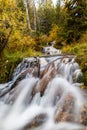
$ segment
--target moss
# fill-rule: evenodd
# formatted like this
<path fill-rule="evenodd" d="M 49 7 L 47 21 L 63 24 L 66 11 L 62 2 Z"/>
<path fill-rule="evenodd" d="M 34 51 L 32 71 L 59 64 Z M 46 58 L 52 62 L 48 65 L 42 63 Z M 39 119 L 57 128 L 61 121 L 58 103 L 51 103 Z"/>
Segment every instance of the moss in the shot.
<path fill-rule="evenodd" d="M 11 77 L 15 67 L 16 67 L 21 60 L 20 58 L 18 59 L 14 58 L 16 59 L 13 61 L 11 59 L 11 61 L 7 59 L 1 60 L 0 63 L 0 75 L 1 73 L 0 78 L 0 83 L 2 83 L 6 82 L 11 79 Z"/>
<path fill-rule="evenodd" d="M 0 83 L 2 83 L 6 82 L 10 80 L 14 70 L 17 66 L 23 59 L 23 58 L 31 56 L 33 56 L 42 55 L 40 53 L 33 50 L 33 49 L 30 48 L 25 51 L 24 52 L 18 51 L 14 53 L 10 53 L 9 51 L 5 50 L 3 56 L 0 60 Z"/>

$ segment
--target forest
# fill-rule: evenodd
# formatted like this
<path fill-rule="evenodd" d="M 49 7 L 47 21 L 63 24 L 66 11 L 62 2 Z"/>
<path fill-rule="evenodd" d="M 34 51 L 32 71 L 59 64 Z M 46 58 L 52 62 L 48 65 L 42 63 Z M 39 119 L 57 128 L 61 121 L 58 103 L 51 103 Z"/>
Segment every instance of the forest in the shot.
<path fill-rule="evenodd" d="M 82 82 L 84 83 L 83 88 L 87 88 L 87 0 L 57 0 L 57 1 L 56 5 L 54 5 L 52 0 L 0 0 L 0 83 L 2 83 L 6 82 L 11 79 L 12 74 L 14 70 L 14 69 L 23 58 L 31 56 L 42 56 L 41 51 L 44 46 L 46 46 L 47 43 L 55 40 L 56 42 L 55 47 L 59 49 L 61 49 L 64 54 L 72 54 L 76 56 L 76 61 L 78 62 L 83 73 L 83 77 Z"/>

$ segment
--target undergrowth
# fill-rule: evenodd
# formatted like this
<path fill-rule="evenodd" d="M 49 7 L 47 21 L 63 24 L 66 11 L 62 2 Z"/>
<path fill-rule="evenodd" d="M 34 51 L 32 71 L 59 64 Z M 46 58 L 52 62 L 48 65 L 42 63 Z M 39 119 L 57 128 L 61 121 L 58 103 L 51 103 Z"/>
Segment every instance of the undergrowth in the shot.
<path fill-rule="evenodd" d="M 74 43 L 73 45 L 69 45 L 63 48 L 62 51 L 63 53 L 67 53 L 68 51 L 68 54 L 72 54 L 76 56 L 76 61 L 78 62 L 81 69 L 83 73 L 83 81 L 81 81 L 85 84 L 81 87 L 86 88 L 87 88 L 87 42 L 86 41 L 84 42 L 80 41 L 79 43 Z"/>

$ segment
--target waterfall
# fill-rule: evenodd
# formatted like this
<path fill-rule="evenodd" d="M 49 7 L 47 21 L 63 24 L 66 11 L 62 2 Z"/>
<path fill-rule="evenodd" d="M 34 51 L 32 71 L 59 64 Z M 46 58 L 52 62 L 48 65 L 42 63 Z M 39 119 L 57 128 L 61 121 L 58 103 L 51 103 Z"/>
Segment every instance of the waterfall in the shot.
<path fill-rule="evenodd" d="M 25 58 L 17 67 L 14 71 L 12 78 L 12 80 L 7 83 L 3 84 L 0 84 L 0 130 L 81 130 L 84 128 L 83 127 L 80 123 L 80 110 L 84 103 L 84 100 L 82 96 L 82 93 L 79 86 L 81 85 L 81 81 L 80 80 L 82 76 L 82 73 L 77 62 L 75 62 L 75 60 L 73 56 L 67 56 L 59 55 L 61 56 L 41 57 L 37 57 Z"/>

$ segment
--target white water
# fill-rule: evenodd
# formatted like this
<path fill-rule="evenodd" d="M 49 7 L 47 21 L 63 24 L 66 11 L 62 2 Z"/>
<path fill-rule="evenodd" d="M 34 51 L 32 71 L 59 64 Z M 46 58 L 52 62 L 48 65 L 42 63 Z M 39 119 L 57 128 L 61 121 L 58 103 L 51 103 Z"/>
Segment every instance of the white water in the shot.
<path fill-rule="evenodd" d="M 77 63 L 73 61 L 73 57 L 70 62 L 65 63 L 59 58 L 58 60 L 48 58 L 45 63 L 44 69 L 45 71 L 46 65 L 49 63 L 53 61 L 51 60 L 55 60 L 53 68 L 50 64 L 48 65 L 48 69 L 44 74 L 42 78 L 36 77 L 34 77 L 32 73 L 35 71 L 35 68 L 33 67 L 34 68 L 30 74 L 30 72 L 26 73 L 26 74 L 24 78 L 19 81 L 12 89 L 8 91 L 2 96 L 1 95 L 0 108 L 0 130 L 52 130 L 79 130 L 83 128 L 83 126 L 79 124 L 80 113 L 80 109 L 84 102 L 81 92 L 78 86 L 77 88 L 75 84 L 79 85 L 80 84 L 76 82 L 80 74 L 80 77 L 82 74 Z M 17 80 L 18 75 L 21 75 L 24 70 L 29 69 L 26 67 L 27 65 L 31 68 L 29 65 L 31 61 L 32 60 L 28 59 L 27 58 L 26 65 L 25 67 L 25 63 L 24 61 L 18 66 L 13 75 L 13 77 L 12 84 L 14 84 L 14 81 Z M 1 94 L 4 89 L 7 90 L 6 86 L 7 84 L 9 89 L 9 83 L 5 84 L 0 85 L 0 90 Z M 40 71 L 43 71 L 43 66 L 41 63 L 43 59 L 43 57 L 40 62 L 41 66 Z M 56 72 L 55 73 L 54 77 L 52 77 L 52 70 Z M 43 91 L 41 90 L 44 86 L 44 82 L 46 85 Z M 30 76 L 26 76 L 27 75 L 32 75 Z M 47 78 L 49 79 L 47 82 Z M 74 76 L 74 81 L 73 79 Z"/>

